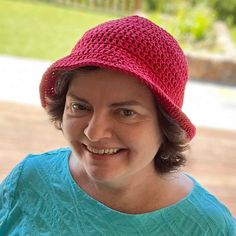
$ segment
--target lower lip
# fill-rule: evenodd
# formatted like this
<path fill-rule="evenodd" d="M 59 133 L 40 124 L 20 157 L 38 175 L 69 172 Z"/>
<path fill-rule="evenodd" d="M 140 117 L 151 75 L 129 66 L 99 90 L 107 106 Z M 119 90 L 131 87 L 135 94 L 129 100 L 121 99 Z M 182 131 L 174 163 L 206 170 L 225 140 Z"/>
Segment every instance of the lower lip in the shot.
<path fill-rule="evenodd" d="M 91 158 L 97 160 L 110 160 L 115 158 L 116 156 L 117 158 L 118 152 L 117 154 L 107 155 L 100 155 L 92 153 L 89 153 Z"/>

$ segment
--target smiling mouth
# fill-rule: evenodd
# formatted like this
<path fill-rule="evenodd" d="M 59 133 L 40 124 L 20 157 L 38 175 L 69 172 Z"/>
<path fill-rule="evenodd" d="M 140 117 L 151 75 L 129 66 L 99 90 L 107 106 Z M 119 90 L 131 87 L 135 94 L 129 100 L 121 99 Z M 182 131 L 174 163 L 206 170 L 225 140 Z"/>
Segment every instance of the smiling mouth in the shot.
<path fill-rule="evenodd" d="M 84 145 L 85 147 L 90 153 L 100 155 L 112 155 L 116 154 L 122 150 L 123 149 L 115 148 L 99 149 L 89 146 Z"/>

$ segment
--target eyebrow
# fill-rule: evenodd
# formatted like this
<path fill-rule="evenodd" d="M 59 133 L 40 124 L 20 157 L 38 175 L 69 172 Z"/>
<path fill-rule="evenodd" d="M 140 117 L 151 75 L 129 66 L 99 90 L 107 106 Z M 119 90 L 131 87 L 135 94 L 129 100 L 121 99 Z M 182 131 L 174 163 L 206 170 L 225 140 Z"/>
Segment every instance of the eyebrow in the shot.
<path fill-rule="evenodd" d="M 128 106 L 142 106 L 142 104 L 137 101 L 133 100 L 128 100 L 128 101 L 113 103 L 109 106 L 113 107 Z"/>
<path fill-rule="evenodd" d="M 109 105 L 111 107 L 129 106 L 141 106 L 143 105 L 139 102 L 135 100 L 127 100 L 129 101 L 120 102 L 116 102 Z M 76 95 L 71 92 L 70 92 L 66 95 L 73 98 L 79 101 L 81 101 L 88 104 L 90 103 L 86 100 Z"/>
<path fill-rule="evenodd" d="M 76 95 L 71 92 L 68 92 L 67 96 L 68 96 L 77 100 L 81 101 L 85 103 L 90 103 L 88 101 L 84 99 L 79 97 L 79 96 Z"/>

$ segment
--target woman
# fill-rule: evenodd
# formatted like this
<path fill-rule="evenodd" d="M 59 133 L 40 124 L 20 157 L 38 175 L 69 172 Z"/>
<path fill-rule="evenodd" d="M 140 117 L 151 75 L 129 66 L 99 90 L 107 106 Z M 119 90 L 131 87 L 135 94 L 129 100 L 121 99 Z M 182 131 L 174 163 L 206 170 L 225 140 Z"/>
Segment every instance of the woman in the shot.
<path fill-rule="evenodd" d="M 147 19 L 136 16 L 132 16 L 107 22 L 89 30 L 75 46 L 70 55 L 60 59 L 50 66 L 43 76 L 40 86 L 40 95 L 42 104 L 57 128 L 61 130 L 70 147 L 35 155 L 30 155 L 17 166 L 1 184 L 0 235 L 141 235 L 236 235 L 236 227 L 235 220 L 225 206 L 209 193 L 192 178 L 180 172 L 178 168 L 185 163 L 184 151 L 188 148 L 188 144 L 195 134 L 195 127 L 181 110 L 186 82 L 188 78 L 186 58 L 178 44 L 167 32 Z"/>

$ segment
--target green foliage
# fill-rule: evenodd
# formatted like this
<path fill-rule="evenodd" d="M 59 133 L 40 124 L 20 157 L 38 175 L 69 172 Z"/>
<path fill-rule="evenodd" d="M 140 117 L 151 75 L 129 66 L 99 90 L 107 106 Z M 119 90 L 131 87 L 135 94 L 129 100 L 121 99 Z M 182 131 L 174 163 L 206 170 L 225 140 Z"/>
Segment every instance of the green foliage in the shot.
<path fill-rule="evenodd" d="M 213 29 L 213 24 L 215 20 L 215 15 L 213 11 L 209 8 L 203 5 L 199 5 L 193 8 L 192 8 L 190 4 L 185 4 L 183 3 L 171 8 L 166 8 L 170 14 L 167 15 L 156 12 L 149 13 L 150 18 L 158 24 L 160 24 L 176 37 L 181 44 L 187 44 L 200 41 L 206 40 L 207 37 L 211 36 Z"/>
<path fill-rule="evenodd" d="M 224 21 L 226 20 L 227 22 L 228 23 L 236 25 L 236 1 L 234 0 L 207 0 L 208 5 L 214 9 L 216 11 L 218 18 Z"/>
<path fill-rule="evenodd" d="M 231 28 L 230 29 L 230 33 L 232 38 L 235 43 L 236 43 L 236 26 Z"/>
<path fill-rule="evenodd" d="M 145 0 L 147 1 L 142 1 L 143 7 L 145 11 L 156 11 L 158 7 L 158 2 L 160 1 L 152 0 Z"/>
<path fill-rule="evenodd" d="M 183 6 L 188 5 L 192 8 L 195 8 L 203 5 L 207 7 L 205 8 L 211 9 L 211 11 L 215 11 L 217 18 L 221 20 L 226 21 L 227 23 L 236 25 L 236 0 L 171 0 L 167 1 L 163 0 L 145 0 L 144 3 L 144 9 L 148 11 L 157 11 L 160 13 L 175 13 L 179 8 Z"/>
<path fill-rule="evenodd" d="M 170 1 L 162 0 L 144 0 L 143 2 L 143 6 L 144 10 L 151 12 L 152 11 L 158 11 L 163 13 L 163 12 L 167 13 L 171 13 L 171 12 L 176 10 L 179 7 L 177 6 L 181 4 L 186 1 L 180 0 L 168 0 Z"/>
<path fill-rule="evenodd" d="M 196 41 L 204 39 L 207 35 L 208 31 L 210 31 L 213 25 L 215 19 L 215 15 L 214 14 L 210 9 L 205 6 L 201 5 L 199 5 L 194 8 L 193 8 L 189 5 L 185 5 L 185 7 L 180 8 L 177 12 L 177 27 L 179 31 L 179 37 L 185 39 L 183 38 L 187 38 L 192 41 Z"/>

